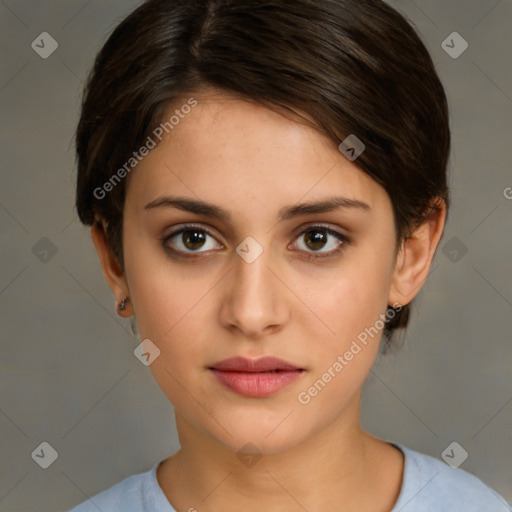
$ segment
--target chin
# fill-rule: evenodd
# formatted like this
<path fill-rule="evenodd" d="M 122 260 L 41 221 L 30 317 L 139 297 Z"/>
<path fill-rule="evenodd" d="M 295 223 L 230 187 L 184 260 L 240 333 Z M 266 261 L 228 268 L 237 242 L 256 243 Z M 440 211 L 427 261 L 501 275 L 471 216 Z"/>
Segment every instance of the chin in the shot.
<path fill-rule="evenodd" d="M 248 421 L 239 421 L 233 416 L 230 421 L 222 424 L 223 428 L 216 424 L 207 426 L 214 430 L 208 429 L 208 434 L 226 448 L 238 454 L 243 453 L 259 455 L 266 454 L 277 454 L 288 450 L 307 440 L 310 434 L 303 424 L 300 428 L 291 421 L 292 413 L 289 418 L 283 422 L 285 415 L 273 423 L 271 428 L 268 421 L 260 421 L 256 418 Z"/>

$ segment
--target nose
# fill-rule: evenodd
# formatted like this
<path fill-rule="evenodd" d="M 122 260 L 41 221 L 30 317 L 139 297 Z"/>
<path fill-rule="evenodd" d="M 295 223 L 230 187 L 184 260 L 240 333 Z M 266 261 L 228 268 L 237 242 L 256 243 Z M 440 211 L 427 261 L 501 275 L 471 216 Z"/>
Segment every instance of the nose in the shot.
<path fill-rule="evenodd" d="M 269 252 L 263 251 L 256 260 L 249 263 L 236 253 L 234 255 L 234 267 L 226 277 L 228 281 L 225 288 L 220 312 L 221 322 L 225 328 L 241 331 L 246 338 L 256 339 L 282 329 L 289 316 L 289 310 L 286 299 L 287 288 L 279 274 L 275 264 L 271 260 Z"/>

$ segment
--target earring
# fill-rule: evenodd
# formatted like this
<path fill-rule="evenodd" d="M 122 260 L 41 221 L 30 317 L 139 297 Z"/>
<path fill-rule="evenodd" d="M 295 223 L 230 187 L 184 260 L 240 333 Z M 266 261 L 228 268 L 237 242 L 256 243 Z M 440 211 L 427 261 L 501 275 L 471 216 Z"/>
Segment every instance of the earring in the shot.
<path fill-rule="evenodd" d="M 118 310 L 120 311 L 124 311 L 126 310 L 126 306 L 128 299 L 129 298 L 125 296 L 121 301 L 118 306 Z"/>

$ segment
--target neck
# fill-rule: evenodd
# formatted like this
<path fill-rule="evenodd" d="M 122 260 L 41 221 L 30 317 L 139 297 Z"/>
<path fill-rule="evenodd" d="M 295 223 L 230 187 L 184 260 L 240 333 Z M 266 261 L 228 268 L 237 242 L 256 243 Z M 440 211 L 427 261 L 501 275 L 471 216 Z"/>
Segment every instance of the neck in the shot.
<path fill-rule="evenodd" d="M 176 411 L 176 422 L 180 439 L 181 449 L 160 465 L 157 474 L 160 486 L 173 506 L 178 510 L 196 510 L 200 512 L 242 510 L 288 511 L 309 510 L 364 510 L 389 511 L 398 496 L 401 480 L 390 490 L 382 489 L 388 496 L 382 500 L 382 495 L 377 499 L 378 489 L 391 483 L 389 478 L 382 478 L 386 471 L 382 463 L 389 448 L 397 454 L 393 447 L 375 439 L 360 429 L 358 422 L 359 414 L 359 402 L 350 415 L 336 419 L 320 432 L 310 436 L 307 440 L 280 453 L 250 454 L 237 453 L 195 428 Z"/>

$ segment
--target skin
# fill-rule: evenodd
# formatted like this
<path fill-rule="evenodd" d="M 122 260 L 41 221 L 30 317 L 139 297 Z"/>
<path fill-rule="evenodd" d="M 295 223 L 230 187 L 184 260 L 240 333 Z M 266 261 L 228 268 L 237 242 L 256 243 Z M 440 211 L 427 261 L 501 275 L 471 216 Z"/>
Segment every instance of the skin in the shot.
<path fill-rule="evenodd" d="M 193 95 L 199 103 L 129 175 L 124 211 L 123 242 L 125 269 L 121 268 L 109 248 L 102 227 L 94 226 L 91 232 L 106 278 L 118 303 L 125 295 L 131 298 L 122 316 L 136 315 L 140 339 L 149 338 L 162 352 L 150 366 L 154 378 L 174 407 L 181 448 L 158 467 L 157 479 L 168 500 L 179 511 L 279 511 L 360 510 L 391 511 L 402 484 L 403 458 L 399 450 L 363 431 L 359 426 L 360 392 L 378 353 L 380 332 L 305 406 L 296 397 L 319 379 L 365 328 L 373 327 L 388 305 L 410 303 L 425 281 L 444 227 L 446 207 L 424 221 L 396 252 L 392 205 L 385 190 L 340 153 L 335 144 L 306 123 L 220 91 L 208 90 L 182 98 L 170 111 Z M 247 398 L 224 388 L 207 368 L 220 360 L 239 355 L 252 359 L 271 354 L 306 370 L 297 381 L 268 398 Z M 203 200 L 230 211 L 231 223 L 170 207 L 145 209 L 146 204 L 167 195 Z M 370 209 L 347 208 L 278 220 L 279 209 L 302 202 L 316 202 L 335 195 L 365 202 Z M 178 235 L 165 245 L 188 253 L 180 257 L 166 251 L 161 239 L 182 227 L 189 222 L 212 232 L 196 250 Z M 314 246 L 303 231 L 315 223 L 330 228 L 349 238 L 334 255 L 339 239 L 327 233 L 324 245 Z M 235 252 L 238 245 L 250 235 L 264 250 L 254 262 L 248 263 Z M 249 442 L 262 457 L 249 468 L 236 454 Z M 319 254 L 325 258 L 307 259 Z"/>

